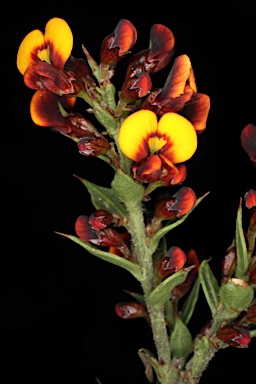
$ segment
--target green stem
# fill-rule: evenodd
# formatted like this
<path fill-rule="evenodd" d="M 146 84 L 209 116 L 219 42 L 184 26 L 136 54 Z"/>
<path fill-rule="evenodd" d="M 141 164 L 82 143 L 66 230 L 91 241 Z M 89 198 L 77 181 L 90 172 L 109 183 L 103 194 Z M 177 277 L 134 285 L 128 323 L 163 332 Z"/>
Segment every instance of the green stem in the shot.
<path fill-rule="evenodd" d="M 157 353 L 158 361 L 160 366 L 164 366 L 164 371 L 169 373 L 163 377 L 162 384 L 174 384 L 171 380 L 170 376 L 171 368 L 171 362 L 169 338 L 167 331 L 164 312 L 164 308 L 158 309 L 157 310 L 150 306 L 148 302 L 148 296 L 155 287 L 155 280 L 154 269 L 151 250 L 147 247 L 146 236 L 142 207 L 140 202 L 136 203 L 130 202 L 127 206 L 129 214 L 129 219 L 127 227 L 131 235 L 138 264 L 139 264 L 142 270 L 142 277 L 140 281 L 144 294 L 145 301 L 147 305 L 147 309 L 149 314 L 154 341 Z"/>
<path fill-rule="evenodd" d="M 193 357 L 191 359 L 187 364 L 185 370 L 181 372 L 181 373 L 180 377 L 176 384 L 198 384 L 201 378 L 202 374 L 206 369 L 208 367 L 209 363 L 215 355 L 218 350 L 218 349 L 213 346 L 214 345 L 210 345 L 206 348 L 198 347 L 195 348 Z"/>

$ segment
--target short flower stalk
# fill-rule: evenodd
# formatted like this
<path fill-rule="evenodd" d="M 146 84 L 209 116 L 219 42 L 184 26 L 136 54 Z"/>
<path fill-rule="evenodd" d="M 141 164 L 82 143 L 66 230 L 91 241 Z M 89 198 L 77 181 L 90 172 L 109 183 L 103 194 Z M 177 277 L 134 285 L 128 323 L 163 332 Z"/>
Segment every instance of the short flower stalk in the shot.
<path fill-rule="evenodd" d="M 74 234 L 57 233 L 82 247 L 87 253 L 126 270 L 141 284 L 141 292 L 126 292 L 132 297 L 128 302 L 117 303 L 115 309 L 117 316 L 127 320 L 141 317 L 151 329 L 155 350 L 150 352 L 142 347 L 138 352 L 149 383 L 162 384 L 197 384 L 216 352 L 226 347 L 245 348 L 256 334 L 256 306 L 254 297 L 256 286 L 256 191 L 251 188 L 239 202 L 234 239 L 223 259 L 221 281 L 217 280 L 211 269 L 209 259 L 199 260 L 196 251 L 192 249 L 186 253 L 176 244 L 169 245 L 167 235 L 178 226 L 182 224 L 198 205 L 203 203 L 210 191 L 199 197 L 185 184 L 187 173 L 186 162 L 193 157 L 198 148 L 198 135 L 205 131 L 210 110 L 210 97 L 198 91 L 190 58 L 186 54 L 175 57 L 175 40 L 172 31 L 164 25 L 156 24 L 150 30 L 150 47 L 131 55 L 122 85 L 118 91 L 112 82 L 120 60 L 125 60 L 132 51 L 137 40 L 137 30 L 129 20 L 121 19 L 115 30 L 104 39 L 100 48 L 100 64 L 95 61 L 83 45 L 82 50 L 85 58 L 72 57 L 73 37 L 72 32 L 65 20 L 56 17 L 48 21 L 44 34 L 38 30 L 31 31 L 20 44 L 17 57 L 17 68 L 22 75 L 26 86 L 33 90 L 30 107 L 31 118 L 36 125 L 48 129 L 72 139 L 79 153 L 85 157 L 96 157 L 109 165 L 115 173 L 108 188 L 97 185 L 76 175 L 89 193 L 95 210 L 88 217 L 83 211 L 74 224 Z M 196 306 L 201 288 L 212 315 L 193 339 L 189 326 L 190 319 L 196 315 Z M 256 162 L 256 126 L 250 123 L 241 130 L 241 144 L 254 167 Z M 154 74 L 168 65 L 172 66 L 163 88 L 154 89 Z M 76 101 L 79 97 L 87 106 L 88 117 L 76 111 Z M 243 228 L 242 209 L 247 209 L 250 214 L 248 228 Z M 90 113 L 95 116 L 97 124 L 90 123 Z M 147 203 L 153 203 L 149 210 Z"/>

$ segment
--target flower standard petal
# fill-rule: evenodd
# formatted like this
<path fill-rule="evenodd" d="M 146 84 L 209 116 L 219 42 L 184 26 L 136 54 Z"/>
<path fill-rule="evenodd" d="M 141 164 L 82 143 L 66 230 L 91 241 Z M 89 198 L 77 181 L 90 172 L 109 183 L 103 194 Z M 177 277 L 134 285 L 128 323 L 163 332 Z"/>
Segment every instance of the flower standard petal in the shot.
<path fill-rule="evenodd" d="M 183 113 L 187 116 L 193 125 L 197 133 L 198 134 L 203 132 L 206 128 L 206 124 L 209 113 L 210 107 L 210 98 L 207 94 L 198 93 L 197 95 L 198 99 L 197 102 L 185 105 L 183 109 Z"/>
<path fill-rule="evenodd" d="M 150 35 L 150 51 L 148 55 L 148 60 L 151 64 L 151 62 L 155 62 L 156 64 L 152 72 L 156 72 L 158 71 L 167 65 L 168 65 L 174 53 L 175 38 L 171 30 L 165 26 L 161 24 L 156 24 L 151 28 Z"/>
<path fill-rule="evenodd" d="M 62 69 L 70 56 L 73 46 L 73 36 L 70 28 L 66 21 L 60 18 L 55 17 L 55 18 L 50 19 L 46 25 L 45 32 L 45 40 L 46 44 L 50 46 L 50 53 L 51 63 L 56 67 Z"/>
<path fill-rule="evenodd" d="M 192 124 L 186 119 L 182 116 L 176 113 L 170 112 L 163 115 L 160 119 L 158 125 L 158 135 L 164 137 L 167 141 L 167 142 L 159 153 L 163 155 L 167 158 L 174 164 L 181 163 L 191 158 L 195 151 L 197 147 L 197 135 L 195 130 Z"/>
<path fill-rule="evenodd" d="M 54 127 L 54 130 L 60 131 L 67 134 L 70 130 L 68 123 L 65 119 L 65 111 L 63 105 L 67 110 L 72 108 L 75 102 L 76 98 L 61 98 L 48 91 L 36 91 L 33 96 L 31 100 L 30 109 L 31 116 L 34 123 L 42 127 Z"/>
<path fill-rule="evenodd" d="M 156 114 L 151 111 L 147 110 L 140 110 L 128 116 L 124 121 L 120 129 L 118 141 L 121 149 L 124 154 L 129 158 L 137 162 L 138 162 L 146 158 L 149 154 L 149 150 L 148 139 L 156 134 L 157 130 L 157 118 Z"/>
<path fill-rule="evenodd" d="M 28 67 L 33 64 L 36 64 L 39 60 L 37 56 L 37 51 L 41 49 L 41 50 L 45 48 L 45 42 L 43 33 L 39 30 L 33 30 L 33 31 L 26 35 L 19 47 L 17 57 L 17 68 L 23 76 L 25 72 Z"/>

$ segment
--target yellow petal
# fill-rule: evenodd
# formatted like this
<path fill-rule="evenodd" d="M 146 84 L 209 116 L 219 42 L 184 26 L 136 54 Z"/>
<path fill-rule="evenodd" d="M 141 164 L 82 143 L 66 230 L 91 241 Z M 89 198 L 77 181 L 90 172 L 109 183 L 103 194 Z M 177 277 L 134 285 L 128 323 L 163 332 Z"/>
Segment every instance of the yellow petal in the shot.
<path fill-rule="evenodd" d="M 148 141 L 149 137 L 155 135 L 157 131 L 157 117 L 155 113 L 149 110 L 140 110 L 128 116 L 124 121 L 120 129 L 118 141 L 121 149 L 124 154 L 129 158 L 137 162 L 138 162 L 147 157 L 149 153 L 149 148 Z"/>
<path fill-rule="evenodd" d="M 73 46 L 73 37 L 72 32 L 69 26 L 66 21 L 60 18 L 55 17 L 55 18 L 50 19 L 46 25 L 45 32 L 45 40 L 46 44 L 50 46 L 50 51 L 51 61 L 54 66 L 58 68 L 63 68 L 68 58 L 70 57 Z"/>
<path fill-rule="evenodd" d="M 174 164 L 181 163 L 189 159 L 193 155 L 196 150 L 197 146 L 197 135 L 195 130 L 192 124 L 185 118 L 177 113 L 170 112 L 163 115 L 162 116 L 158 124 L 158 135 L 163 136 L 167 139 L 167 144 L 163 148 L 162 152 L 160 153 L 170 160 Z"/>
<path fill-rule="evenodd" d="M 24 74 L 28 66 L 29 66 L 37 62 L 37 51 L 45 48 L 45 44 L 44 37 L 43 33 L 39 30 L 33 30 L 33 31 L 26 35 L 19 47 L 17 57 L 17 67 L 19 71 L 20 71 L 22 75 Z"/>

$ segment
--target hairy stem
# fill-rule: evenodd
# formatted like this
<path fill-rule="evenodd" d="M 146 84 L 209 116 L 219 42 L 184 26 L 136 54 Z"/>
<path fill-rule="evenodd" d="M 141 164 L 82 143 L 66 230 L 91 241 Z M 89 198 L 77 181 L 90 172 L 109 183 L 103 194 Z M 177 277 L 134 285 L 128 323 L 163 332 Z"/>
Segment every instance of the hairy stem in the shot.
<path fill-rule="evenodd" d="M 131 235 L 138 264 L 139 264 L 142 269 L 142 278 L 140 282 L 143 290 L 151 323 L 151 326 L 159 364 L 165 365 L 165 371 L 171 371 L 171 361 L 169 339 L 166 327 L 164 309 L 156 310 L 150 306 L 147 299 L 152 290 L 155 288 L 155 280 L 152 257 L 152 253 L 148 247 L 146 241 L 146 235 L 142 208 L 141 203 L 136 203 L 130 202 L 127 207 L 129 214 L 128 229 Z M 162 382 L 165 384 L 171 384 L 171 381 L 166 380 Z"/>

